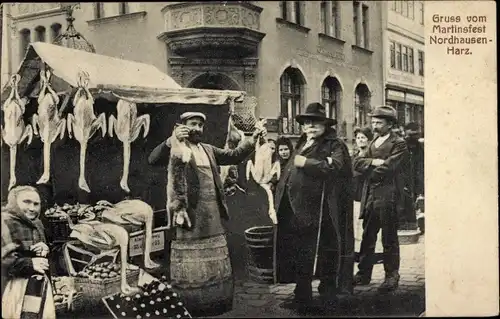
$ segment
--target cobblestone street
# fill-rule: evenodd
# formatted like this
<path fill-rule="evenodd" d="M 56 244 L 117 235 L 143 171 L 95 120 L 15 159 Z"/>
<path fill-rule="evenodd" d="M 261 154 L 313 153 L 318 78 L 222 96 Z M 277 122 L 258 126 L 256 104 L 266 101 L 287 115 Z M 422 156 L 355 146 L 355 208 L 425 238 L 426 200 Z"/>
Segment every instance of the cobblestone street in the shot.
<path fill-rule="evenodd" d="M 336 305 L 328 306 L 320 313 L 310 314 L 316 316 L 367 316 L 382 315 L 417 316 L 424 311 L 425 303 L 425 270 L 424 237 L 420 236 L 418 244 L 401 245 L 401 257 L 400 282 L 399 289 L 390 295 L 382 296 L 377 293 L 377 287 L 382 283 L 384 276 L 382 265 L 375 265 L 372 282 L 369 286 L 356 287 L 353 296 L 345 300 L 338 301 Z M 236 283 L 234 306 L 232 311 L 217 317 L 218 318 L 241 317 L 301 317 L 292 311 L 281 308 L 280 304 L 284 301 L 293 297 L 294 284 L 280 285 L 271 285 L 261 284 L 249 281 L 240 281 Z M 316 289 L 319 282 L 315 281 L 313 285 L 313 290 L 316 297 L 318 296 Z"/>

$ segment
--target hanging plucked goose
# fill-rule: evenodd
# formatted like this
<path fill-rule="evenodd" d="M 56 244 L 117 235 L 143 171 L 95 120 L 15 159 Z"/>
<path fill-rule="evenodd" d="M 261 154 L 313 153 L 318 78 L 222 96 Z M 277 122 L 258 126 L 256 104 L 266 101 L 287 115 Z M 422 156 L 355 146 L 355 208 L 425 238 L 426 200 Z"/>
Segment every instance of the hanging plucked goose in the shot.
<path fill-rule="evenodd" d="M 70 138 L 73 133 L 75 138 L 80 144 L 80 170 L 78 184 L 81 189 L 90 193 L 90 189 L 85 177 L 85 164 L 87 147 L 89 139 L 96 133 L 99 128 L 102 132 L 102 137 L 104 137 L 106 133 L 106 120 L 105 113 L 102 113 L 97 117 L 94 112 L 94 100 L 88 88 L 89 80 L 89 74 L 85 72 L 81 72 L 79 75 L 78 83 L 78 89 L 75 95 L 73 102 L 74 107 L 73 114 L 68 114 L 67 123 L 67 127 Z"/>
<path fill-rule="evenodd" d="M 238 172 L 238 165 L 225 165 L 220 167 L 220 176 L 223 183 L 224 189 L 226 195 L 232 195 L 238 190 L 244 193 L 247 193 L 237 184 Z M 244 133 L 240 130 L 238 130 L 234 124 L 234 101 L 232 98 L 230 101 L 230 114 L 228 124 L 228 131 L 225 145 L 223 149 L 234 149 L 240 144 L 244 137 Z"/>
<path fill-rule="evenodd" d="M 266 192 L 268 196 L 269 209 L 268 212 L 269 216 L 275 225 L 277 223 L 277 216 L 274 207 L 274 201 L 272 192 L 270 186 L 270 182 L 275 173 L 279 180 L 281 170 L 279 161 L 272 162 L 273 152 L 269 142 L 262 138 L 256 143 L 255 156 L 255 164 L 250 160 L 248 161 L 246 169 L 246 178 L 249 179 L 251 174 L 253 178 Z M 256 124 L 256 127 L 263 127 L 266 122 L 266 118 Z"/>
<path fill-rule="evenodd" d="M 116 133 L 118 138 L 123 144 L 123 172 L 120 184 L 121 188 L 127 192 L 130 192 L 128 181 L 129 170 L 131 151 L 131 143 L 135 141 L 138 137 L 142 126 L 144 129 L 143 137 L 145 138 L 149 132 L 150 122 L 150 116 L 146 114 L 137 117 L 137 108 L 135 103 L 120 99 L 117 104 L 117 115 L 116 119 L 112 114 L 109 118 L 108 130 L 109 136 L 113 137 L 113 133 Z"/>
<path fill-rule="evenodd" d="M 17 145 L 21 144 L 28 137 L 27 144 L 31 143 L 33 132 L 31 125 L 25 125 L 23 118 L 25 110 L 26 100 L 19 97 L 18 86 L 20 79 L 19 75 L 15 74 L 11 79 L 10 84 L 12 89 L 8 97 L 3 106 L 4 116 L 4 126 L 2 129 L 2 137 L 5 142 L 10 148 L 10 171 L 9 190 L 16 185 L 16 174 L 15 170 L 16 166 L 17 150 Z"/>
<path fill-rule="evenodd" d="M 39 135 L 44 146 L 43 149 L 43 155 L 44 165 L 43 174 L 37 182 L 37 184 L 43 184 L 49 182 L 50 178 L 50 166 L 51 146 L 59 135 L 61 140 L 64 136 L 66 128 L 66 119 L 61 119 L 57 107 L 60 100 L 56 92 L 51 87 L 49 82 L 51 75 L 50 71 L 48 69 L 46 72 L 42 70 L 40 74 L 41 80 L 41 89 L 38 98 L 38 105 L 37 114 L 34 114 L 32 120 L 32 125 L 35 135 Z"/>

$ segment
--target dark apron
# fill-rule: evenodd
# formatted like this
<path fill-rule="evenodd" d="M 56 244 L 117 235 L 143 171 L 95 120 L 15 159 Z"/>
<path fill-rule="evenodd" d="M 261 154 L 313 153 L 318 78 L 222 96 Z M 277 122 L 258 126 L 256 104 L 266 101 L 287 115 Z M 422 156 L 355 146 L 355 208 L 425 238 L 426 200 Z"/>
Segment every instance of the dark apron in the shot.
<path fill-rule="evenodd" d="M 200 185 L 199 190 L 199 197 L 197 206 L 193 212 L 193 216 L 195 216 L 196 220 L 192 229 L 188 230 L 178 227 L 176 235 L 176 240 L 195 239 L 201 239 L 208 238 L 224 234 L 225 232 L 221 222 L 219 207 L 217 199 L 217 192 L 211 167 L 207 166 L 197 166 L 197 172 Z"/>

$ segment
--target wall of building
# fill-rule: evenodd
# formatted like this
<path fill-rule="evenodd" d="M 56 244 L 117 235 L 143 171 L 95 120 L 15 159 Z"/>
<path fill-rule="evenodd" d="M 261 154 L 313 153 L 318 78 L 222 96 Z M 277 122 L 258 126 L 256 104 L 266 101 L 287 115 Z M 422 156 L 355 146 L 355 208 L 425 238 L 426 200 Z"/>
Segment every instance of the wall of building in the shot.
<path fill-rule="evenodd" d="M 382 58 L 382 25 L 381 18 L 383 2 L 360 1 L 369 6 L 369 48 L 372 53 L 351 47 L 355 42 L 353 19 L 353 5 L 351 1 L 339 1 L 340 23 L 340 33 L 338 37 L 343 43 L 327 37 L 319 37 L 322 30 L 320 22 L 320 2 L 307 1 L 303 2 L 305 26 L 311 30 L 306 32 L 288 24 L 278 22 L 276 18 L 280 17 L 280 7 L 278 2 L 253 1 L 252 3 L 263 8 L 260 18 L 260 31 L 266 34 L 260 45 L 258 70 L 256 80 L 256 95 L 258 99 L 257 116 L 277 118 L 280 112 L 280 77 L 288 65 L 299 69 L 306 81 L 303 106 L 321 100 L 321 85 L 327 76 L 335 77 L 341 85 L 342 91 L 338 113 L 339 123 L 346 122 L 347 135 L 351 137 L 354 119 L 354 93 L 356 86 L 360 83 L 366 84 L 371 94 L 371 106 L 382 104 L 384 96 Z M 162 11 L 166 3 L 129 3 L 130 14 L 119 15 L 118 3 L 104 3 L 104 18 L 95 19 L 95 3 L 82 3 L 79 9 L 74 11 L 75 27 L 95 48 L 97 53 L 150 64 L 169 74 L 167 50 L 165 43 L 157 38 L 165 29 L 165 21 Z M 24 28 L 32 30 L 39 25 L 44 25 L 49 33 L 52 23 L 60 23 L 65 31 L 66 26 L 65 15 L 61 12 L 42 16 L 34 15 L 15 22 L 18 31 Z M 16 70 L 21 60 L 19 53 L 20 38 L 15 33 L 10 51 L 14 54 L 10 65 Z M 30 7 L 31 11 L 51 9 Z"/>
<path fill-rule="evenodd" d="M 369 27 L 370 31 L 370 48 L 373 52 L 365 65 L 355 62 L 356 55 L 351 45 L 355 43 L 353 27 L 353 3 L 340 1 L 340 13 L 341 29 L 339 38 L 346 42 L 342 45 L 333 40 L 318 37 L 318 33 L 322 32 L 320 22 L 320 2 L 307 2 L 305 9 L 305 26 L 311 30 L 306 33 L 287 25 L 280 24 L 275 19 L 280 16 L 280 10 L 278 2 L 255 2 L 264 9 L 261 14 L 262 31 L 267 33 L 261 43 L 259 58 L 258 87 L 259 97 L 259 115 L 269 117 L 278 117 L 280 110 L 280 77 L 284 70 L 289 66 L 298 68 L 306 79 L 305 105 L 321 100 L 321 86 L 324 80 L 328 75 L 336 77 L 342 86 L 341 106 L 339 111 L 339 118 L 347 122 L 348 135 L 351 134 L 354 112 L 354 91 L 357 84 L 364 83 L 368 86 L 371 92 L 371 105 L 381 104 L 383 99 L 382 74 L 381 62 L 382 58 L 381 37 L 381 9 L 380 2 L 371 2 Z"/>
<path fill-rule="evenodd" d="M 398 112 L 401 126 L 410 121 L 419 123 L 423 129 L 424 121 L 424 77 L 418 73 L 420 69 L 418 51 L 424 52 L 424 64 L 425 62 L 424 27 L 420 9 L 424 2 L 420 1 L 385 1 L 383 4 L 385 14 L 384 25 L 384 82 L 386 94 L 386 104 L 390 105 L 396 108 Z M 391 41 L 413 49 L 414 55 L 413 67 L 414 73 L 406 71 L 391 66 Z M 401 7 L 408 6 L 413 12 L 402 14 Z"/>

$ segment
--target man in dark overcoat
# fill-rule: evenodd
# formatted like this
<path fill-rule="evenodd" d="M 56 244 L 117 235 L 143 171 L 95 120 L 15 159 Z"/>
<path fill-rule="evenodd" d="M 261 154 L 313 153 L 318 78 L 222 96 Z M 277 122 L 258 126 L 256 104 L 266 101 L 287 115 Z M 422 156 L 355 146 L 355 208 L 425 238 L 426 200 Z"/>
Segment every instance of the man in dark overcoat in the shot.
<path fill-rule="evenodd" d="M 398 211 L 404 209 L 405 198 L 410 195 L 405 187 L 406 181 L 409 156 L 406 141 L 391 131 L 397 120 L 397 114 L 395 109 L 389 106 L 380 106 L 375 109 L 371 115 L 371 122 L 374 132 L 378 136 L 370 143 L 366 156 L 354 159 L 353 166 L 355 171 L 366 176 L 362 192 L 360 217 L 363 221 L 363 233 L 360 252 L 359 270 L 354 279 L 355 285 L 365 285 L 370 283 L 374 262 L 374 254 L 378 233 L 381 228 L 384 259 L 385 280 L 379 288 L 379 292 L 387 292 L 396 289 L 398 285 L 400 260 L 398 233 Z"/>
<path fill-rule="evenodd" d="M 339 294 L 352 294 L 353 265 L 354 259 L 353 211 L 352 186 L 352 167 L 348 149 L 344 142 L 338 138 L 335 131 L 332 127 L 337 121 L 326 117 L 325 108 L 319 102 L 308 105 L 304 114 L 299 115 L 295 118 L 302 126 L 304 133 L 298 141 L 295 150 L 283 171 L 283 175 L 277 184 L 275 196 L 275 207 L 278 218 L 276 248 L 276 271 L 277 281 L 281 283 L 296 283 L 295 298 L 283 306 L 306 312 L 312 305 L 312 288 L 311 284 L 314 274 L 321 280 L 318 289 L 320 295 L 330 300 Z"/>

